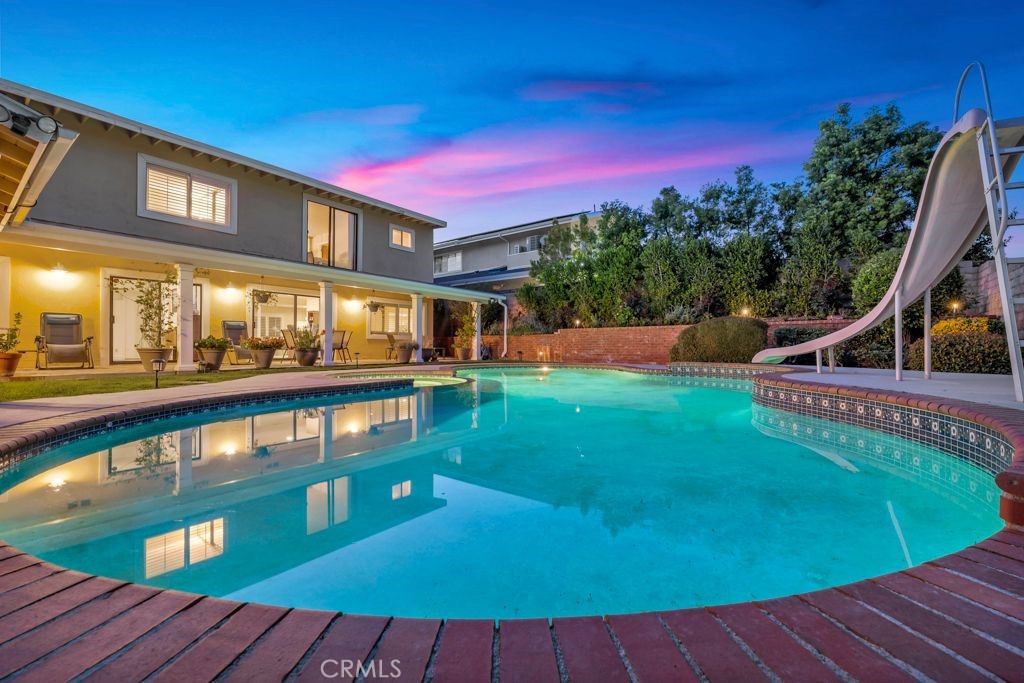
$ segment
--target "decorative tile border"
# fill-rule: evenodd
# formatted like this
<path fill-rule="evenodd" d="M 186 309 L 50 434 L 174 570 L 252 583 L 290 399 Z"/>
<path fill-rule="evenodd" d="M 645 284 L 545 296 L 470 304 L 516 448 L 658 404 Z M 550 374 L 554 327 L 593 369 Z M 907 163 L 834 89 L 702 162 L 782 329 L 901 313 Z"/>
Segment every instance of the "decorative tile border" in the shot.
<path fill-rule="evenodd" d="M 710 377 L 728 377 L 749 379 L 764 374 L 786 372 L 788 370 L 775 366 L 770 366 L 750 364 L 717 364 L 675 362 L 668 364 L 668 373 L 675 375 Z"/>

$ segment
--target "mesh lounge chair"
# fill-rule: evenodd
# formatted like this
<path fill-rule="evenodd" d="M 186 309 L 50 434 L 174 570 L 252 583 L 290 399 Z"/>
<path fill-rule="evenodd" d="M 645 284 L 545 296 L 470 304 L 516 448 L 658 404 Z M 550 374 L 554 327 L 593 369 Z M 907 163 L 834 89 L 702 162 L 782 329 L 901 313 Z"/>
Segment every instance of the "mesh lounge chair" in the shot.
<path fill-rule="evenodd" d="M 353 331 L 338 330 L 334 330 L 332 336 L 333 357 L 340 355 L 342 362 L 347 363 L 353 359 L 349 350 L 349 343 L 353 334 Z"/>
<path fill-rule="evenodd" d="M 246 321 L 232 321 L 224 320 L 222 323 L 222 333 L 224 337 L 230 340 L 232 346 L 229 350 L 228 360 L 233 365 L 253 362 L 253 357 L 249 350 L 241 346 L 242 341 L 248 337 L 248 330 Z"/>
<path fill-rule="evenodd" d="M 295 360 L 296 342 L 295 334 L 293 326 L 289 325 L 287 329 L 281 330 L 285 343 L 285 352 L 281 360 L 290 359 Z"/>
<path fill-rule="evenodd" d="M 390 360 L 393 356 L 397 357 L 396 350 L 396 341 L 394 335 L 388 332 L 386 335 L 388 341 L 388 345 L 386 349 L 386 360 Z"/>
<path fill-rule="evenodd" d="M 79 363 L 81 368 L 94 368 L 91 351 L 92 337 L 82 338 L 82 318 L 81 314 L 43 312 L 40 317 L 40 335 L 36 337 L 36 369 L 47 369 L 52 363 Z"/>

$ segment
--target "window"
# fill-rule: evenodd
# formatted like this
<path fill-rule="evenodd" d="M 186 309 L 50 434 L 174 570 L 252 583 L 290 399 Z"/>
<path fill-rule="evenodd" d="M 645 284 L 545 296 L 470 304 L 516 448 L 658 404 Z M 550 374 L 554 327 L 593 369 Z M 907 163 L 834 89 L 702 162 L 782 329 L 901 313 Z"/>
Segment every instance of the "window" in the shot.
<path fill-rule="evenodd" d="M 151 578 L 211 559 L 224 554 L 224 518 L 217 518 L 144 539 L 145 578 Z"/>
<path fill-rule="evenodd" d="M 413 230 L 393 225 L 390 228 L 390 247 L 410 251 L 415 251 L 415 234 Z"/>
<path fill-rule="evenodd" d="M 410 323 L 411 319 L 411 306 L 387 303 L 375 302 L 377 307 L 376 311 L 369 311 L 369 335 L 381 335 L 390 334 L 407 335 L 411 333 Z"/>
<path fill-rule="evenodd" d="M 306 200 L 306 261 L 310 263 L 348 269 L 355 269 L 355 245 L 358 223 L 358 213 L 334 207 L 318 202 Z"/>
<path fill-rule="evenodd" d="M 236 184 L 234 180 L 205 173 L 167 161 L 139 154 L 139 193 L 138 212 L 140 216 L 176 222 L 192 226 L 236 234 L 235 209 Z"/>
<path fill-rule="evenodd" d="M 288 293 L 271 291 L 271 300 L 264 303 L 252 298 L 253 335 L 258 336 L 280 336 L 284 329 L 300 330 L 309 329 L 315 332 L 319 332 L 319 298 L 315 296 L 307 296 Z"/>
<path fill-rule="evenodd" d="M 541 235 L 532 235 L 527 238 L 526 247 L 526 251 L 535 251 L 539 249 L 541 242 Z"/>
<path fill-rule="evenodd" d="M 435 274 L 455 272 L 461 271 L 462 267 L 461 260 L 461 251 L 444 254 L 436 255 L 434 259 L 434 270 Z"/>
<path fill-rule="evenodd" d="M 391 496 L 392 500 L 397 500 L 411 496 L 412 483 L 411 480 L 406 480 L 402 482 L 392 485 L 391 490 Z"/>

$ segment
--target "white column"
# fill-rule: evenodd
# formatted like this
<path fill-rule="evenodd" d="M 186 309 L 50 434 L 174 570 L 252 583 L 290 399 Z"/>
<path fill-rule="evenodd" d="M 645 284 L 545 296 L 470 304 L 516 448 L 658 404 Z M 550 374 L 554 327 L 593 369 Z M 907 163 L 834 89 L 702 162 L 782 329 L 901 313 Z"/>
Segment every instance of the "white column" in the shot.
<path fill-rule="evenodd" d="M 924 298 L 924 379 L 931 379 L 932 344 L 931 333 L 932 321 L 931 298 L 931 289 L 927 289 Z"/>
<path fill-rule="evenodd" d="M 503 309 L 503 348 L 501 357 L 503 360 L 507 359 L 508 353 L 508 310 L 507 301 L 502 301 L 501 305 Z"/>
<path fill-rule="evenodd" d="M 820 348 L 815 351 L 816 371 L 817 375 L 822 373 L 822 351 Z"/>
<path fill-rule="evenodd" d="M 324 407 L 324 413 L 320 420 L 319 456 L 317 461 L 321 463 L 329 462 L 332 458 L 334 415 L 334 410 L 333 406 Z"/>
<path fill-rule="evenodd" d="M 480 360 L 481 336 L 481 307 L 479 303 L 473 301 L 472 306 L 475 319 L 475 330 L 473 347 L 471 350 L 471 360 Z"/>
<path fill-rule="evenodd" d="M 903 361 L 903 349 L 902 345 L 903 337 L 902 322 L 903 322 L 902 299 L 901 288 L 897 288 L 895 295 L 895 377 L 896 381 L 902 381 Z"/>
<path fill-rule="evenodd" d="M 320 299 L 319 303 L 320 311 L 320 322 L 323 332 L 323 353 L 322 364 L 325 366 L 333 366 L 333 342 L 334 310 L 333 303 L 332 284 L 328 282 L 321 282 L 319 286 L 319 291 Z"/>
<path fill-rule="evenodd" d="M 195 372 L 195 366 L 193 359 L 193 313 L 194 309 L 193 294 L 193 281 L 194 267 L 189 264 L 177 264 L 176 269 L 178 284 L 179 311 L 177 325 L 177 343 L 178 353 L 177 372 Z"/>
<path fill-rule="evenodd" d="M 415 363 L 423 363 L 423 358 L 422 348 L 423 342 L 424 312 L 423 300 L 423 296 L 415 293 L 412 297 L 412 339 L 417 348 L 413 351 L 413 358 Z"/>

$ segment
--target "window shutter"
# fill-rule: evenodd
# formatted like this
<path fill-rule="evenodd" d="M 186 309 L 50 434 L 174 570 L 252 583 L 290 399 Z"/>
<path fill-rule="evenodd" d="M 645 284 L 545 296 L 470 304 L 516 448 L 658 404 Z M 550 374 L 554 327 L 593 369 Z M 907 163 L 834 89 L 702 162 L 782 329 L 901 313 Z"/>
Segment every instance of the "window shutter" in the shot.
<path fill-rule="evenodd" d="M 189 178 L 186 174 L 154 166 L 148 166 L 146 170 L 146 204 L 147 210 L 183 217 L 188 217 L 188 190 Z"/>
<path fill-rule="evenodd" d="M 191 196 L 191 219 L 225 225 L 228 221 L 227 208 L 228 188 L 220 184 L 202 178 L 194 177 L 192 181 Z"/>

